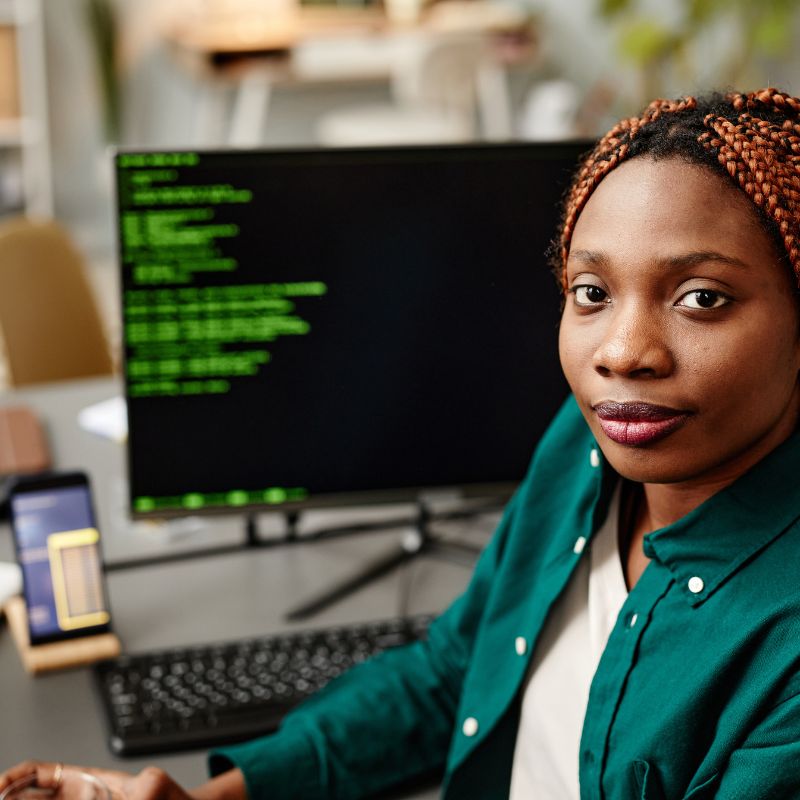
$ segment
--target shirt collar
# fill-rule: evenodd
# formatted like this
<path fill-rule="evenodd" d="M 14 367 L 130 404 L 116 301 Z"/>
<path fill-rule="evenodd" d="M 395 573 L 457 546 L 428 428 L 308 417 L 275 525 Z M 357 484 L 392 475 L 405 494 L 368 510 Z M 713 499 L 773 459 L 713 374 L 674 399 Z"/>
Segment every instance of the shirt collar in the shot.
<path fill-rule="evenodd" d="M 800 432 L 793 435 L 732 484 L 717 493 L 681 519 L 644 537 L 644 554 L 668 567 L 692 607 L 701 604 L 744 564 L 790 527 L 800 515 L 796 484 L 800 470 Z"/>

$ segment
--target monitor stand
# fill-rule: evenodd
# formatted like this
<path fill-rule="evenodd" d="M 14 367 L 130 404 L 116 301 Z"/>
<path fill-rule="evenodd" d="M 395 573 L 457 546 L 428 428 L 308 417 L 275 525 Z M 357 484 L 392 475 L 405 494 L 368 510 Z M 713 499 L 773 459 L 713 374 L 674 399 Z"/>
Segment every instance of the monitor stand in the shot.
<path fill-rule="evenodd" d="M 259 536 L 257 518 L 256 514 L 248 514 L 245 521 L 245 539 L 243 545 L 247 548 L 256 548 L 265 546 L 266 541 Z M 300 516 L 300 511 L 286 511 L 284 515 L 286 522 L 286 529 L 283 536 L 280 540 L 281 543 L 286 543 L 295 542 L 298 538 L 298 524 Z"/>
<path fill-rule="evenodd" d="M 286 620 L 293 621 L 304 619 L 317 613 L 357 590 L 397 568 L 422 555 L 431 556 L 472 566 L 482 548 L 468 543 L 445 540 L 434 535 L 430 530 L 431 513 L 424 503 L 417 503 L 417 516 L 414 530 L 407 533 L 397 548 L 369 562 L 354 574 L 344 578 L 318 593 L 286 613 Z"/>
<path fill-rule="evenodd" d="M 409 532 L 397 549 L 365 565 L 358 573 L 341 581 L 289 612 L 287 617 L 293 620 L 305 618 L 330 605 L 368 583 L 421 555 L 430 555 L 472 566 L 481 548 L 469 544 L 443 540 L 430 532 L 429 525 L 432 516 L 427 506 L 421 500 L 417 505 L 416 519 L 403 518 L 369 522 L 324 529 L 313 534 L 298 536 L 299 511 L 286 511 L 286 529 L 282 536 L 274 538 L 262 538 L 259 534 L 256 514 L 248 514 L 245 519 L 245 537 L 237 543 L 105 562 L 104 569 L 107 573 L 201 558 L 213 557 L 248 549 L 265 548 L 313 542 L 360 533 L 394 529 L 414 525 L 415 529 Z M 496 502 L 486 506 L 447 514 L 447 519 L 472 516 L 478 513 L 499 508 Z"/>
<path fill-rule="evenodd" d="M 285 511 L 286 529 L 282 536 L 274 538 L 263 538 L 259 535 L 257 515 L 250 513 L 245 516 L 244 538 L 236 543 L 206 547 L 201 547 L 173 552 L 159 553 L 155 555 L 117 560 L 104 563 L 104 571 L 113 572 L 196 559 L 219 556 L 239 552 L 243 549 L 265 548 L 298 543 L 297 526 L 299 518 L 299 511 Z"/>

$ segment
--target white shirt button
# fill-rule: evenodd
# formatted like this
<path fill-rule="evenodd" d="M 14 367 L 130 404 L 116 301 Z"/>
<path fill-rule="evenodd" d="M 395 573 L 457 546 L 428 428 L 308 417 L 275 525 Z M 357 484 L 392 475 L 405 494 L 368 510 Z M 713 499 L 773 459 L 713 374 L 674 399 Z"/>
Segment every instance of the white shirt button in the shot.
<path fill-rule="evenodd" d="M 590 463 L 592 467 L 599 467 L 600 463 L 600 458 L 598 450 L 596 448 L 592 448 L 590 452 Z"/>
<path fill-rule="evenodd" d="M 520 636 L 515 638 L 515 651 L 519 656 L 523 656 L 527 651 L 527 640 L 523 637 Z"/>
<path fill-rule="evenodd" d="M 704 587 L 704 581 L 699 576 L 693 576 L 688 582 L 688 588 L 692 593 L 697 594 L 703 591 Z"/>
<path fill-rule="evenodd" d="M 575 542 L 573 548 L 573 552 L 576 554 L 581 554 L 583 551 L 587 541 L 585 537 L 581 536 Z"/>
<path fill-rule="evenodd" d="M 477 719 L 473 717 L 469 717 L 464 720 L 462 727 L 462 731 L 465 736 L 470 737 L 474 736 L 477 732 L 479 727 Z"/>
<path fill-rule="evenodd" d="M 638 614 L 634 613 L 631 617 L 629 622 L 629 626 L 632 628 L 635 626 L 638 619 Z"/>

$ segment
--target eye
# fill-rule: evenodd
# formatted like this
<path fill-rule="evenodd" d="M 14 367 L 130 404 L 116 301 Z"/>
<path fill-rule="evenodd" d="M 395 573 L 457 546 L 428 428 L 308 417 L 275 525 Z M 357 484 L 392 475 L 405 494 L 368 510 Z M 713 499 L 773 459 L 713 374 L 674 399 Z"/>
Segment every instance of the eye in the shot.
<path fill-rule="evenodd" d="M 712 309 L 721 307 L 731 302 L 731 298 L 724 294 L 718 291 L 707 289 L 698 289 L 685 293 L 679 300 L 676 305 L 682 306 L 693 309 Z"/>
<path fill-rule="evenodd" d="M 603 289 L 595 285 L 580 285 L 572 287 L 570 291 L 574 296 L 576 305 L 581 306 L 592 306 L 608 302 L 608 295 Z"/>

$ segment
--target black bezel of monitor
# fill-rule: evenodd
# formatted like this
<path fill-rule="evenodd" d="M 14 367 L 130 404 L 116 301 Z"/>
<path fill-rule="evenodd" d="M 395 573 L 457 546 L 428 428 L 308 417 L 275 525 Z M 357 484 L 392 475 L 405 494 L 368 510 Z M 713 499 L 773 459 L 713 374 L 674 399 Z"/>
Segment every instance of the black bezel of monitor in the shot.
<path fill-rule="evenodd" d="M 130 480 L 133 470 L 133 450 L 130 437 L 137 435 L 131 430 L 129 413 L 129 436 L 126 448 L 126 463 L 129 482 L 129 505 L 132 518 L 137 519 L 179 517 L 198 514 L 211 515 L 250 514 L 258 512 L 291 512 L 304 510 L 362 505 L 418 502 L 420 498 L 439 497 L 485 498 L 502 501 L 512 494 L 519 481 L 488 481 L 465 484 L 455 483 L 430 484 L 392 489 L 372 489 L 332 492 L 316 492 L 302 499 L 285 501 L 278 504 L 263 502 L 247 502 L 225 505 L 205 505 L 201 507 L 160 507 L 145 511 L 134 506 L 135 488 Z M 572 165 L 569 174 L 577 167 L 579 157 L 592 146 L 589 140 L 563 142 L 521 142 L 456 145 L 344 148 L 280 148 L 256 150 L 212 150 L 120 148 L 115 153 L 115 180 L 119 177 L 119 160 L 126 155 L 182 154 L 198 153 L 204 157 L 231 156 L 242 159 L 251 156 L 287 162 L 295 159 L 307 164 L 322 164 L 354 158 L 361 161 L 412 158 L 428 155 L 435 157 L 473 157 L 484 153 L 507 154 L 510 158 L 536 153 L 547 158 L 567 158 Z M 121 198 L 117 179 L 118 244 L 118 262 L 122 268 Z M 122 361 L 127 393 L 127 348 L 124 341 Z M 120 281 L 121 293 L 125 291 L 125 279 Z M 568 389 L 563 383 L 564 395 Z"/>

